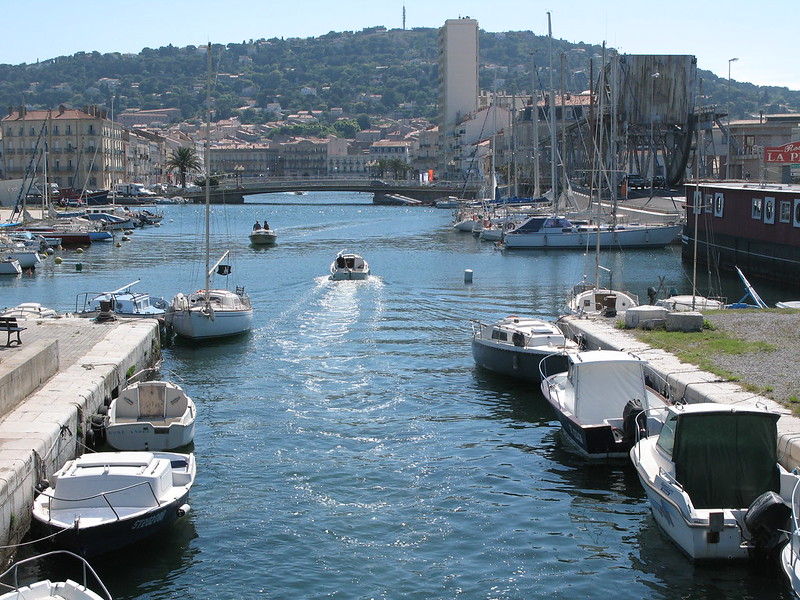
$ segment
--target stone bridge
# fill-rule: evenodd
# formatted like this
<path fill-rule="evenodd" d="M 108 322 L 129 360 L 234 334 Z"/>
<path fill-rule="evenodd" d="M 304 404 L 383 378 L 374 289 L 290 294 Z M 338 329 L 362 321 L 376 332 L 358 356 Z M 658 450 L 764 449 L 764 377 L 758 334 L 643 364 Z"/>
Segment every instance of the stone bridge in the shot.
<path fill-rule="evenodd" d="M 327 191 L 343 191 L 372 193 L 373 195 L 396 194 L 418 200 L 424 203 L 432 203 L 435 199 L 445 196 L 455 196 L 474 199 L 479 190 L 477 185 L 466 187 L 462 184 L 444 181 L 433 184 L 424 184 L 414 181 L 402 181 L 350 178 L 274 178 L 254 177 L 242 179 L 240 184 L 226 180 L 220 185 L 211 188 L 210 203 L 240 204 L 244 202 L 244 198 L 249 195 L 302 191 L 308 192 Z M 179 194 L 191 202 L 200 203 L 205 201 L 205 195 L 203 190 Z"/>

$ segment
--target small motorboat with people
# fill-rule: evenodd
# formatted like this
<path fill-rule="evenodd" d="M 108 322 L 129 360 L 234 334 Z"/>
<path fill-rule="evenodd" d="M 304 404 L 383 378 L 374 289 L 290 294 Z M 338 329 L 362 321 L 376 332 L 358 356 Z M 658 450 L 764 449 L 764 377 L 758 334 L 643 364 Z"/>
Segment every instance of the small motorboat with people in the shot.
<path fill-rule="evenodd" d="M 257 221 L 254 226 L 252 231 L 249 236 L 250 244 L 259 245 L 267 245 L 276 243 L 277 235 L 275 230 L 271 229 L 267 221 L 265 219 L 263 226 Z"/>
<path fill-rule="evenodd" d="M 193 441 L 196 415 L 195 404 L 179 385 L 165 381 L 142 381 L 124 388 L 110 404 L 104 429 L 106 442 L 116 450 L 127 451 L 143 450 L 148 451 L 163 451 L 174 450 L 187 445 Z"/>
<path fill-rule="evenodd" d="M 75 315 L 81 317 L 98 318 L 102 320 L 116 316 L 128 318 L 153 318 L 164 320 L 168 304 L 164 298 L 154 298 L 144 292 L 135 292 L 130 289 L 141 280 L 138 279 L 116 290 L 108 292 L 85 292 L 78 295 L 76 299 Z"/>
<path fill-rule="evenodd" d="M 367 262 L 359 255 L 342 250 L 337 255 L 330 267 L 330 274 L 329 279 L 336 281 L 347 280 L 363 280 L 368 278 L 370 274 L 370 268 Z"/>
<path fill-rule="evenodd" d="M 712 403 L 665 406 L 660 433 L 640 440 L 630 452 L 631 459 L 648 498 L 654 519 L 674 543 L 693 560 L 728 560 L 772 556 L 786 541 L 790 524 L 792 495 L 800 476 L 785 469 L 778 461 L 778 443 L 777 422 L 781 415 L 759 404 L 749 406 Z"/>
<path fill-rule="evenodd" d="M 98 575 L 85 558 L 65 550 L 55 550 L 17 561 L 0 575 L 0 600 L 112 600 L 112 596 Z M 51 562 L 58 560 L 65 564 L 67 560 L 79 564 L 82 583 L 69 579 L 62 581 L 52 581 L 48 579 L 41 579 L 31 582 L 22 583 L 29 569 L 35 568 L 43 561 Z M 91 590 L 90 585 L 99 591 Z"/>
<path fill-rule="evenodd" d="M 145 539 L 165 529 L 189 511 L 188 496 L 197 474 L 194 454 L 147 452 L 99 452 L 85 454 L 67 462 L 64 466 L 52 475 L 49 486 L 34 499 L 33 517 L 38 525 L 62 547 L 87 557 L 108 553 Z"/>
<path fill-rule="evenodd" d="M 603 350 L 591 350 L 566 354 L 568 366 L 564 372 L 548 375 L 543 369 L 550 366 L 543 362 L 541 391 L 555 411 L 567 439 L 585 458 L 626 458 L 637 437 L 659 429 L 659 423 L 651 410 L 668 405 L 666 398 L 647 385 L 645 374 L 646 361 L 626 352 Z"/>
<path fill-rule="evenodd" d="M 476 364 L 483 369 L 524 380 L 540 382 L 540 362 L 546 358 L 553 373 L 566 370 L 568 362 L 565 353 L 578 350 L 578 344 L 566 338 L 556 325 L 541 319 L 511 315 L 489 324 L 473 320 L 472 354 Z"/>

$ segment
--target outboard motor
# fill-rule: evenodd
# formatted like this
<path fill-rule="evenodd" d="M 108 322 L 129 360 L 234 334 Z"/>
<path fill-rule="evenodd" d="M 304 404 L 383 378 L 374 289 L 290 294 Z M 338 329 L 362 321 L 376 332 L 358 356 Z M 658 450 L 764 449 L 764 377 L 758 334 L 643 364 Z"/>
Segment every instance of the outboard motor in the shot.
<path fill-rule="evenodd" d="M 768 491 L 756 498 L 749 507 L 744 518 L 745 525 L 750 535 L 750 543 L 757 554 L 764 556 L 768 555 L 783 545 L 788 539 L 789 520 L 791 516 L 791 509 L 778 494 L 772 491 Z"/>
<path fill-rule="evenodd" d="M 640 399 L 635 398 L 628 401 L 623 410 L 623 441 L 627 447 L 633 447 L 639 439 L 646 438 L 648 434 L 646 418 L 639 416 L 645 413 Z"/>

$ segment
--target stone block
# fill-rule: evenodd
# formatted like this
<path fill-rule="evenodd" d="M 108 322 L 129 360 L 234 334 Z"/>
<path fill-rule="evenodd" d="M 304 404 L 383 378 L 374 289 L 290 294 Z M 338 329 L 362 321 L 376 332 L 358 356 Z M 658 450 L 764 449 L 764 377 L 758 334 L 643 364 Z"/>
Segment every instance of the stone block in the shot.
<path fill-rule="evenodd" d="M 704 321 L 703 315 L 698 312 L 672 312 L 667 314 L 666 323 L 666 331 L 698 332 L 702 330 Z"/>

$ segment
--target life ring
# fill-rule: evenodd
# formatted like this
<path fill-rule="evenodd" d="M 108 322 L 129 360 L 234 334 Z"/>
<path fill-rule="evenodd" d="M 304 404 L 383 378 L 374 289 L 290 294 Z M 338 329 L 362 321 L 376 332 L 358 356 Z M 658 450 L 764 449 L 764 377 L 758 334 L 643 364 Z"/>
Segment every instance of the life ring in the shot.
<path fill-rule="evenodd" d="M 511 230 L 515 228 L 515 224 L 512 222 L 510 222 L 505 225 L 505 229 L 510 231 Z"/>

